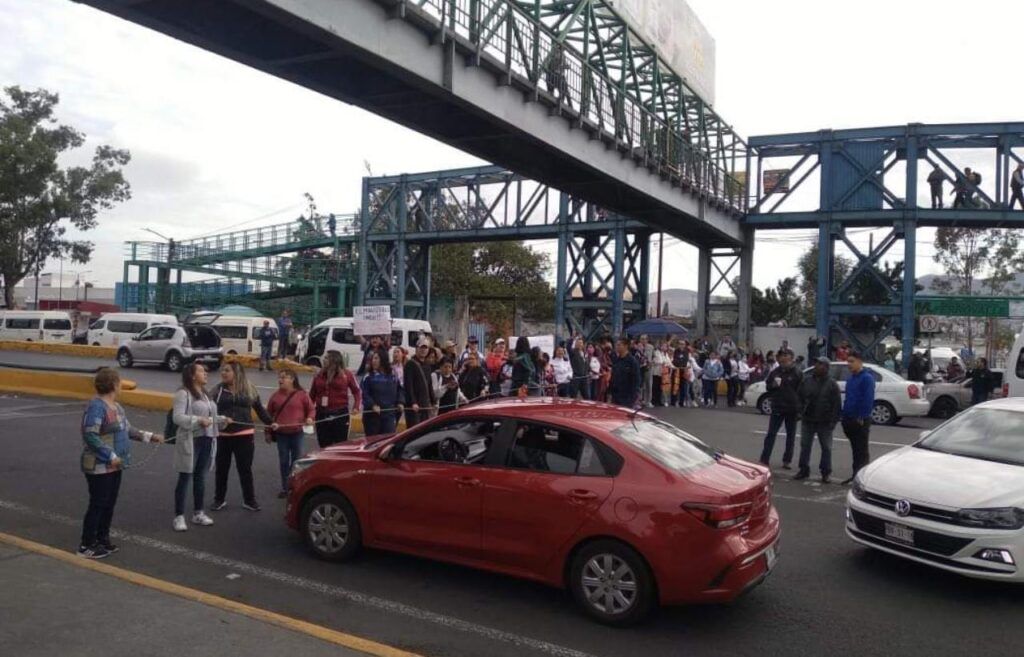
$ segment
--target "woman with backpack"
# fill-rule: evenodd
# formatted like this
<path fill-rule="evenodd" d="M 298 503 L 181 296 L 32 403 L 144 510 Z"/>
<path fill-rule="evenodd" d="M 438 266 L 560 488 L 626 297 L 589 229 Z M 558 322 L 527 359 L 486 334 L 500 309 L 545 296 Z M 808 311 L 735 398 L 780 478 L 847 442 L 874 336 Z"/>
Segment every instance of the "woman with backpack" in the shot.
<path fill-rule="evenodd" d="M 242 507 L 250 511 L 259 511 L 260 507 L 255 496 L 252 469 L 255 450 L 255 429 L 252 418 L 253 411 L 265 425 L 270 425 L 273 421 L 262 403 L 255 386 L 248 382 L 244 369 L 238 362 L 224 364 L 221 370 L 221 381 L 211 393 L 219 414 L 230 419 L 229 424 L 219 431 L 218 444 L 215 460 L 215 492 L 212 510 L 218 511 L 226 507 L 226 497 L 228 478 L 233 458 L 237 469 L 243 497 Z"/>
<path fill-rule="evenodd" d="M 357 415 L 362 403 L 362 394 L 354 376 L 345 366 L 342 355 L 336 351 L 329 351 L 326 355 L 324 367 L 315 376 L 311 385 L 310 396 L 316 408 L 316 430 L 318 443 L 321 449 L 337 443 L 347 441 L 350 427 L 350 393 L 354 401 L 352 408 Z M 378 353 L 379 357 L 386 361 L 386 351 Z M 390 363 L 384 362 L 385 367 L 390 368 Z"/>
<path fill-rule="evenodd" d="M 404 410 L 401 401 L 401 387 L 393 371 L 382 360 L 379 353 L 372 353 L 367 367 L 366 374 L 361 383 L 363 410 L 363 423 L 365 436 L 395 433 L 398 418 Z"/>
<path fill-rule="evenodd" d="M 203 365 L 192 361 L 182 371 L 182 387 L 175 393 L 172 410 L 174 423 L 176 427 L 174 465 L 178 478 L 175 490 L 175 514 L 173 525 L 175 531 L 183 532 L 188 530 L 185 517 L 186 495 L 190 483 L 193 491 L 193 508 L 192 523 L 201 526 L 209 526 L 215 523 L 204 511 L 205 475 L 210 466 L 218 431 L 218 426 L 223 420 L 218 416 L 216 404 L 206 394 L 207 372 Z"/>
<path fill-rule="evenodd" d="M 292 466 L 302 455 L 303 433 L 313 433 L 315 410 L 312 401 L 303 389 L 294 370 L 286 368 L 279 371 L 278 375 L 279 389 L 268 399 L 267 410 L 272 420 L 269 433 L 266 437 L 267 443 L 276 442 L 278 451 L 281 482 L 281 491 L 277 498 L 287 498 L 288 479 Z"/>

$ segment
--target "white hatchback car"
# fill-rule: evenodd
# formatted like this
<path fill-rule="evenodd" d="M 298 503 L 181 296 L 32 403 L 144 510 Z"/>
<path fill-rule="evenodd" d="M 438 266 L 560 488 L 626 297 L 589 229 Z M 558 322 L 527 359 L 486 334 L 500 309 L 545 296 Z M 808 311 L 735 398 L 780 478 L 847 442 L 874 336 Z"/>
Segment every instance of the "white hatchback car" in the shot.
<path fill-rule="evenodd" d="M 1024 470 L 1024 399 L 1003 399 L 976 405 L 925 435 L 917 443 L 882 456 L 859 472 L 847 497 L 847 535 L 860 544 L 918 562 L 971 577 L 1024 582 Z"/>
<path fill-rule="evenodd" d="M 865 363 L 864 368 L 871 372 L 876 382 L 875 403 L 872 412 L 872 420 L 873 424 L 891 425 L 896 424 L 902 417 L 920 417 L 927 416 L 930 410 L 930 403 L 925 397 L 923 384 L 908 381 L 898 374 L 873 364 Z M 755 407 L 763 414 L 771 414 L 771 404 L 764 381 L 749 385 L 743 398 L 747 405 Z M 838 382 L 841 392 L 845 394 L 845 385 L 850 376 L 849 366 L 845 361 L 831 362 L 830 369 L 830 376 Z M 811 367 L 803 371 L 805 376 L 810 376 Z"/>

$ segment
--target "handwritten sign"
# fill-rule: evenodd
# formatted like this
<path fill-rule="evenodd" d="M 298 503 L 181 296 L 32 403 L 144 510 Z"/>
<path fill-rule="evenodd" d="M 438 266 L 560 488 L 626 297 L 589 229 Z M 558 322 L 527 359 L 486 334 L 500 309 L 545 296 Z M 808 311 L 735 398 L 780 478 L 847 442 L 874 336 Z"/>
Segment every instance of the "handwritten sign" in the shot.
<path fill-rule="evenodd" d="M 358 306 L 353 308 L 354 315 L 353 320 L 353 331 L 355 335 L 365 336 L 380 335 L 388 335 L 391 331 L 391 311 L 390 306 L 384 305 Z"/>

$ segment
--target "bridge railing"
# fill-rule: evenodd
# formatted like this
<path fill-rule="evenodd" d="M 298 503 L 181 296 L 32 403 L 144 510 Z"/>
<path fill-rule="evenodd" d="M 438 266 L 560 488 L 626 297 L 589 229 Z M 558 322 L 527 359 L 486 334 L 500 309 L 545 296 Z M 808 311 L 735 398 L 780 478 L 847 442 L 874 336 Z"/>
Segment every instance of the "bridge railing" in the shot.
<path fill-rule="evenodd" d="M 697 190 L 739 212 L 747 210 L 746 185 L 736 174 L 735 166 L 746 166 L 745 144 L 728 128 L 725 142 L 719 129 L 709 138 L 702 109 L 684 109 L 669 122 L 664 106 L 663 89 L 640 90 L 637 85 L 627 81 L 627 70 L 638 65 L 627 53 L 608 53 L 617 60 L 610 64 L 601 52 L 601 67 L 575 48 L 574 44 L 510 0 L 410 0 L 407 4 L 419 9 L 419 18 L 430 17 L 439 29 L 446 31 L 493 66 L 533 88 L 559 106 L 560 111 L 632 155 L 637 160 L 684 185 Z M 658 72 L 650 72 L 648 86 L 658 84 Z M 617 81 L 609 73 L 614 70 L 621 72 Z M 695 119 L 689 130 L 683 123 Z M 653 68 L 658 69 L 662 64 L 656 61 Z"/>

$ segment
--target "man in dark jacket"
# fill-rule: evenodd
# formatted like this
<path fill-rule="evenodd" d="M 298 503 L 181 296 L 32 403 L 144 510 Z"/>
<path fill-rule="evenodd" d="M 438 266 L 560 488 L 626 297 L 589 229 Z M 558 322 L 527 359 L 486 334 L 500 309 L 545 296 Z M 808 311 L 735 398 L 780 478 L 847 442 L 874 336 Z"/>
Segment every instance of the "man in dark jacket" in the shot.
<path fill-rule="evenodd" d="M 425 360 L 430 349 L 430 343 L 422 338 L 417 345 L 416 355 L 407 361 L 403 368 L 406 426 L 411 427 L 430 418 L 430 411 L 434 404 L 434 399 L 430 376 Z"/>
<path fill-rule="evenodd" d="M 612 402 L 617 405 L 633 409 L 637 403 L 642 383 L 640 363 L 634 355 L 630 353 L 630 344 L 628 338 L 620 338 L 616 344 L 616 351 L 612 358 L 611 375 L 609 390 Z"/>
<path fill-rule="evenodd" d="M 817 436 L 821 449 L 820 471 L 822 483 L 829 483 L 831 471 L 831 457 L 834 428 L 839 419 L 841 407 L 841 396 L 838 384 L 829 375 L 830 360 L 820 356 L 815 362 L 812 376 L 803 378 L 798 394 L 801 408 L 801 439 L 798 474 L 793 479 L 800 480 L 810 477 L 809 465 L 815 436 Z"/>
<path fill-rule="evenodd" d="M 844 481 L 844 485 L 852 482 L 858 471 L 869 463 L 869 438 L 871 419 L 875 398 L 875 380 L 873 374 L 864 367 L 862 356 L 854 350 L 849 355 L 847 360 L 851 375 L 846 383 L 845 398 L 841 414 L 843 430 L 851 446 L 853 476 Z"/>
<path fill-rule="evenodd" d="M 799 390 L 802 380 L 802 374 L 793 364 L 793 352 L 787 349 L 777 352 L 778 366 L 770 374 L 766 382 L 766 386 L 771 404 L 772 411 L 760 461 L 763 465 L 769 465 L 778 431 L 784 424 L 786 432 L 786 445 L 783 457 L 783 469 L 790 469 L 795 445 L 795 436 L 797 420 L 800 408 L 799 401 Z"/>
<path fill-rule="evenodd" d="M 273 345 L 277 336 L 273 328 L 271 328 L 269 320 L 264 320 L 262 327 L 259 331 L 258 336 L 260 344 L 260 371 L 271 369 L 271 361 L 273 353 Z"/>
<path fill-rule="evenodd" d="M 569 353 L 569 358 L 571 366 L 573 378 L 570 384 L 570 395 L 574 400 L 581 392 L 584 399 L 588 399 L 589 377 L 589 368 L 588 359 L 586 355 L 584 342 L 582 338 L 576 338 Z"/>
<path fill-rule="evenodd" d="M 971 405 L 976 405 L 988 401 L 991 393 L 995 386 L 994 375 L 988 367 L 986 358 L 979 358 L 974 368 L 967 373 L 971 380 L 972 398 Z"/>

